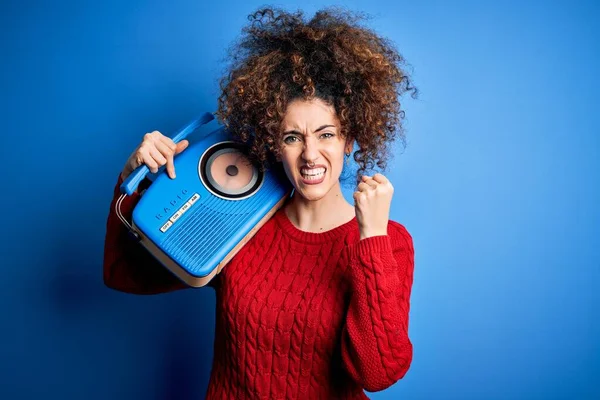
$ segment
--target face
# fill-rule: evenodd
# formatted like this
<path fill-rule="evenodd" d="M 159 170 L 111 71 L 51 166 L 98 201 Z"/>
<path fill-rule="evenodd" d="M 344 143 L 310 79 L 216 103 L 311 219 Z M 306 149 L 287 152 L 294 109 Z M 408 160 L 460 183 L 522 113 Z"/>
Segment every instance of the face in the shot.
<path fill-rule="evenodd" d="M 314 201 L 323 198 L 335 187 L 339 186 L 339 177 L 342 172 L 345 152 L 349 152 L 352 148 L 340 135 L 340 124 L 333 107 L 319 99 L 309 100 L 303 100 L 297 99 L 289 104 L 281 127 L 283 133 L 281 145 L 281 160 L 288 178 L 295 188 L 295 192 L 308 200 Z"/>

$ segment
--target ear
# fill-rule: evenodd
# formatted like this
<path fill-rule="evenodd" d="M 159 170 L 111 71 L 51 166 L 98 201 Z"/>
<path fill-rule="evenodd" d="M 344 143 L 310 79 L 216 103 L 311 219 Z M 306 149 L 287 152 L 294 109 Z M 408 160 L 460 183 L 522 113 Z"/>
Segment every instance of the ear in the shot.
<path fill-rule="evenodd" d="M 354 139 L 352 138 L 348 138 L 346 139 L 345 150 L 345 154 L 351 153 L 354 147 Z"/>

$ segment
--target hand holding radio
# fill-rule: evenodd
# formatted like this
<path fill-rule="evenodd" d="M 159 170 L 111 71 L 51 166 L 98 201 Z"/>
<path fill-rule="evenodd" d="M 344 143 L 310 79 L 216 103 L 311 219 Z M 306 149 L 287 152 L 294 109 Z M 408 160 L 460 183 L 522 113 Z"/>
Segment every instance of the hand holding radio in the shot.
<path fill-rule="evenodd" d="M 174 165 L 174 156 L 180 153 L 188 147 L 189 143 L 186 139 L 176 143 L 170 138 L 157 131 L 153 131 L 144 135 L 142 143 L 136 148 L 127 161 L 125 166 L 121 174 L 123 181 L 138 167 L 144 163 L 152 173 L 156 173 L 162 166 L 166 165 L 166 170 L 169 177 L 173 179 L 176 177 Z"/>
<path fill-rule="evenodd" d="M 377 173 L 373 177 L 363 176 L 362 180 L 353 196 L 355 203 L 356 216 L 360 231 L 360 240 L 372 236 L 387 235 L 387 229 L 389 218 L 390 207 L 394 189 L 390 181 L 384 175 Z"/>
<path fill-rule="evenodd" d="M 189 286 L 200 287 L 207 285 L 261 227 L 284 203 L 291 193 L 291 184 L 284 176 L 267 170 L 263 171 L 246 157 L 250 150 L 247 146 L 236 141 L 233 135 L 222 125 L 205 130 L 200 128 L 215 119 L 212 113 L 205 113 L 168 138 L 157 131 L 146 134 L 142 142 L 131 155 L 123 171 L 125 178 L 119 188 L 121 195 L 115 203 L 116 213 L 135 238 L 169 270 Z M 121 205 L 125 198 L 135 193 L 149 172 L 156 174 L 149 185 L 140 192 L 140 199 L 135 204 L 129 220 L 122 215 Z M 196 139 L 189 144 L 185 139 L 193 133 Z M 177 165 L 178 179 L 172 180 L 175 176 L 174 161 Z M 160 173 L 163 167 L 169 174 Z"/>

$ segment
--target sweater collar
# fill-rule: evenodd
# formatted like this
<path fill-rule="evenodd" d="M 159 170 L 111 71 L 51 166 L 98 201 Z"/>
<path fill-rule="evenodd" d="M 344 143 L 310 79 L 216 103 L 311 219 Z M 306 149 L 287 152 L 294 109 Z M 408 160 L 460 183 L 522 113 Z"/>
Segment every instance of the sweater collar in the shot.
<path fill-rule="evenodd" d="M 309 243 L 317 243 L 332 242 L 344 238 L 348 232 L 354 228 L 358 228 L 356 218 L 355 216 L 347 222 L 327 231 L 315 233 L 300 230 L 290 221 L 283 207 L 278 210 L 274 216 L 275 220 L 284 233 L 289 236 L 298 241 Z"/>

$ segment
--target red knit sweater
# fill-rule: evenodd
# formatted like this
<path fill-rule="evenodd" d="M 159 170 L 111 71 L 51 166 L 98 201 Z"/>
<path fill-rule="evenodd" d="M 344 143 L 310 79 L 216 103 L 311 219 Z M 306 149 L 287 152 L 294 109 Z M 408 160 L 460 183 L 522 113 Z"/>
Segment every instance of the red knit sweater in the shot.
<path fill-rule="evenodd" d="M 408 335 L 410 297 L 413 279 L 414 255 L 412 238 L 401 224 L 389 221 L 388 235 L 360 239 L 356 218 L 327 232 L 309 233 L 297 229 L 281 209 L 258 232 L 209 284 L 216 292 L 216 326 L 213 364 L 206 399 L 366 399 L 363 389 L 373 392 L 387 388 L 405 375 L 412 361 L 412 345 Z M 117 290 L 139 294 L 161 293 L 186 287 L 138 244 L 128 240 L 126 229 L 113 211 L 118 193 L 119 179 L 108 218 L 104 257 L 104 283 Z M 139 196 L 135 194 L 124 201 L 122 207 L 125 216 L 129 219 Z"/>

